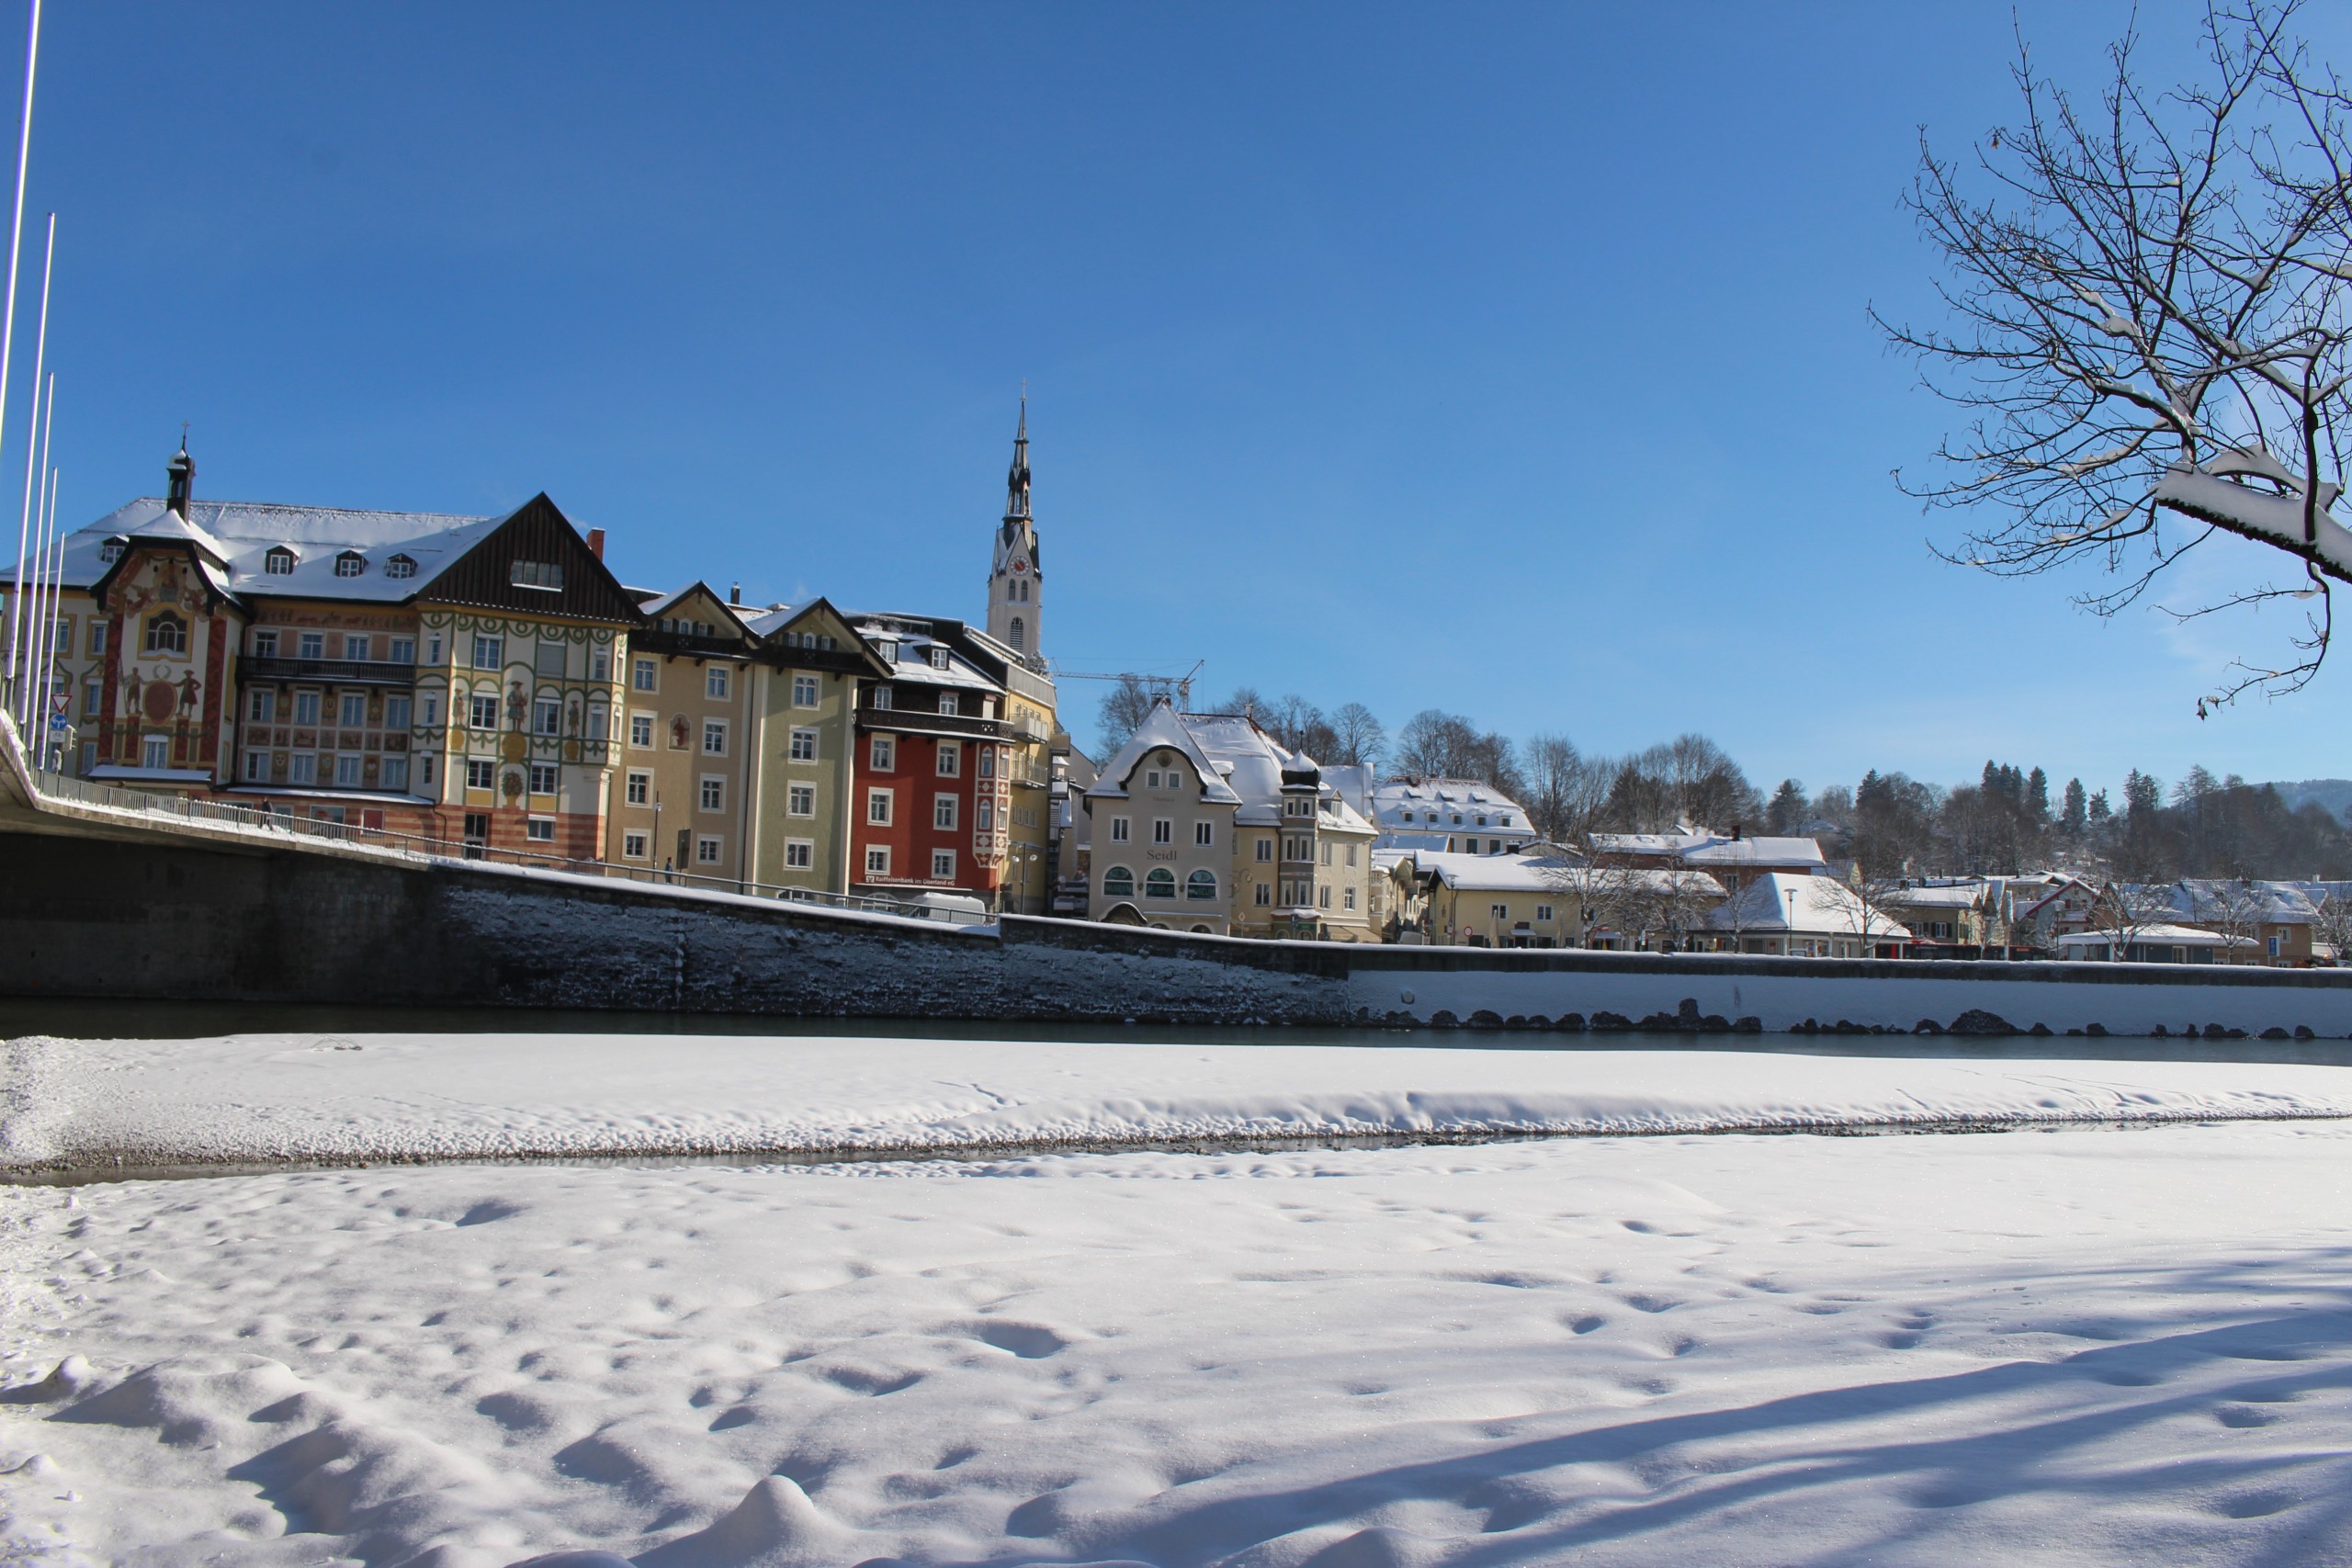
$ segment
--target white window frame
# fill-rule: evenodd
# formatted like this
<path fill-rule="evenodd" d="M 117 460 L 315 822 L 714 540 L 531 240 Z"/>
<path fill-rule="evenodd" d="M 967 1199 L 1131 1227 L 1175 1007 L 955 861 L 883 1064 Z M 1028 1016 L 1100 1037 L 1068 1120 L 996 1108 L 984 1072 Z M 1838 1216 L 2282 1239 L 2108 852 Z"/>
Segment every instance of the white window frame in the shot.
<path fill-rule="evenodd" d="M 864 862 L 865 876 L 869 879 L 878 876 L 888 877 L 890 874 L 890 848 L 886 845 L 868 845 L 865 849 Z"/>
<path fill-rule="evenodd" d="M 729 725 L 727 720 L 706 718 L 702 726 L 701 750 L 703 755 L 722 757 L 729 754 Z"/>
<path fill-rule="evenodd" d="M 895 773 L 895 737 L 885 735 L 870 736 L 868 764 L 870 771 L 880 773 Z"/>
<path fill-rule="evenodd" d="M 935 775 L 941 777 L 961 777 L 961 743 L 951 739 L 943 739 L 938 742 L 935 759 Z"/>
<path fill-rule="evenodd" d="M 706 698 L 712 700 L 729 700 L 731 690 L 728 665 L 714 663 L 706 668 Z"/>
<path fill-rule="evenodd" d="M 1124 817 L 1114 817 L 1109 819 L 1109 841 L 1113 843 L 1130 843 L 1130 818 Z"/>
<path fill-rule="evenodd" d="M 697 809 L 705 812 L 722 813 L 725 809 L 725 774 L 701 774 L 698 780 Z"/>
<path fill-rule="evenodd" d="M 695 863 L 698 865 L 716 865 L 723 863 L 724 854 L 723 835 L 699 834 L 696 838 L 695 847 Z"/>
<path fill-rule="evenodd" d="M 650 694 L 658 693 L 658 661 L 650 658 L 637 658 L 632 660 L 631 690 Z"/>
<path fill-rule="evenodd" d="M 469 758 L 466 760 L 465 789 L 478 789 L 494 793 L 496 786 L 496 763 L 492 760 Z M 481 784 L 474 781 L 478 775 L 483 780 Z"/>
<path fill-rule="evenodd" d="M 958 797 L 953 793 L 938 793 L 934 796 L 933 829 L 940 831 L 954 831 L 957 829 L 959 813 Z"/>
<path fill-rule="evenodd" d="M 657 748 L 659 728 L 658 716 L 650 712 L 632 710 L 629 715 L 630 748 L 639 750 L 653 750 Z"/>
<path fill-rule="evenodd" d="M 894 791 L 888 788 L 868 787 L 865 822 L 870 826 L 889 826 L 893 824 L 894 807 Z"/>
<path fill-rule="evenodd" d="M 816 708 L 820 701 L 820 689 L 817 677 L 810 675 L 795 675 L 793 679 L 792 705 L 797 708 Z"/>
<path fill-rule="evenodd" d="M 633 807 L 650 807 L 652 784 L 652 772 L 646 769 L 629 769 L 625 775 L 625 804 Z"/>
<path fill-rule="evenodd" d="M 553 818 L 543 816 L 529 816 L 526 821 L 526 836 L 528 842 L 553 844 L 555 838 L 555 821 Z"/>
<path fill-rule="evenodd" d="M 560 770 L 557 764 L 533 762 L 526 764 L 526 792 L 533 795 L 554 795 L 560 792 Z M 550 787 L 544 789 L 538 787 L 543 775 Z"/>
<path fill-rule="evenodd" d="M 624 831 L 623 838 L 623 859 L 644 860 L 650 858 L 650 833 L 641 829 Z"/>
<path fill-rule="evenodd" d="M 1207 819 L 1196 820 L 1194 842 L 1195 847 L 1214 847 L 1214 822 Z"/>
<path fill-rule="evenodd" d="M 787 761 L 799 763 L 814 763 L 820 760 L 819 746 L 819 730 L 808 728 L 796 728 L 791 731 Z"/>
<path fill-rule="evenodd" d="M 931 875 L 933 879 L 953 882 L 956 878 L 955 853 L 953 850 L 934 849 L 931 856 Z"/>
<path fill-rule="evenodd" d="M 814 853 L 814 840 L 807 839 L 788 839 L 785 840 L 784 865 L 786 870 L 803 871 L 813 870 Z"/>
<path fill-rule="evenodd" d="M 813 818 L 816 814 L 816 786 L 812 784 L 794 783 L 787 786 L 787 816 L 801 818 Z"/>

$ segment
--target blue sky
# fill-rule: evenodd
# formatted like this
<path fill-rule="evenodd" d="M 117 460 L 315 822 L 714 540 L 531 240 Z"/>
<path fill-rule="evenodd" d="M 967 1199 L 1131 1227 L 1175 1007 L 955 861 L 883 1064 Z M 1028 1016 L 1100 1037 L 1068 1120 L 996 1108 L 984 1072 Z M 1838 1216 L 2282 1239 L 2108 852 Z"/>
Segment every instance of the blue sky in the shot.
<path fill-rule="evenodd" d="M 2090 578 L 2001 583 L 1939 564 L 1889 470 L 1919 461 L 1944 422 L 1863 314 L 1924 310 L 1930 261 L 1897 208 L 1921 127 L 1954 144 L 2007 118 L 2010 6 L 74 6 L 48 17 L 28 220 L 61 211 L 53 346 L 65 514 L 79 522 L 158 487 L 182 420 L 192 422 L 201 495 L 430 510 L 495 511 L 546 489 L 639 584 L 740 581 L 756 597 L 978 615 L 1019 386 L 1029 383 L 1049 653 L 1072 670 L 1205 668 L 1204 682 L 1368 703 L 1394 727 L 1426 705 L 1611 752 L 1698 728 L 1723 741 L 1759 781 L 1849 782 L 1871 766 L 1955 783 L 1993 756 L 2113 786 L 2131 765 L 2174 778 L 2193 761 L 2261 779 L 2347 774 L 2345 668 L 2297 699 L 2193 717 L 2233 644 L 2144 613 L 2101 624 L 2068 606 Z M 2045 69 L 2090 84 L 2126 6 L 2083 0 L 2018 13 Z M 2194 13 L 2144 6 L 2151 62 L 2186 70 Z M 2228 540 L 2201 570 L 2232 581 L 2262 563 Z M 0 464 L 22 464 L 19 392 Z M 2312 17 L 2337 57 L 2350 28 Z"/>

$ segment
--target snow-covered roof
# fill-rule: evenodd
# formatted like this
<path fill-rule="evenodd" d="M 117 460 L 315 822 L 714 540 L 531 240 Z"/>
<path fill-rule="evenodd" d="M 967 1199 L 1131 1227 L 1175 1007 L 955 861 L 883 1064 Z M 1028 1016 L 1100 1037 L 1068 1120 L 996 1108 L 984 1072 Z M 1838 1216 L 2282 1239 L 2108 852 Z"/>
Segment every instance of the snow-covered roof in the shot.
<path fill-rule="evenodd" d="M 1883 895 L 1881 902 L 1904 908 L 1963 909 L 1974 908 L 1984 901 L 1993 891 L 1985 884 L 1963 884 L 1920 886 L 1896 889 Z"/>
<path fill-rule="evenodd" d="M 2235 918 L 2267 924 L 2310 924 L 2320 918 L 2316 903 L 2302 888 L 2292 883 L 2267 881 L 2238 882 L 2226 879 L 2185 879 L 2173 885 L 2167 903 L 2169 909 L 2185 921 L 2222 923 Z"/>
<path fill-rule="evenodd" d="M 1489 892 L 1550 892 L 1566 896 L 1571 889 L 1563 877 L 1574 863 L 1556 857 L 1511 854 L 1480 855 L 1438 852 L 1415 852 L 1410 858 L 1421 875 L 1457 891 Z"/>
<path fill-rule="evenodd" d="M 1372 814 L 1384 832 L 1439 831 L 1458 827 L 1465 830 L 1487 829 L 1523 834 L 1531 830 L 1527 813 L 1516 801 L 1482 781 L 1444 778 L 1405 777 L 1384 780 L 1370 788 Z"/>
<path fill-rule="evenodd" d="M 1596 853 L 1629 856 L 1674 857 L 1690 865 L 1735 867 L 1749 865 L 1800 866 L 1826 866 L 1826 863 L 1815 839 L 1781 836 L 1733 836 L 1704 830 L 1677 833 L 1592 833 L 1589 837 Z"/>
<path fill-rule="evenodd" d="M 889 678 L 913 683 L 998 692 L 1001 686 L 959 652 L 952 642 L 933 636 L 925 617 L 868 614 L 844 614 L 844 618 L 878 655 L 884 644 L 897 644 L 898 655 Z"/>
<path fill-rule="evenodd" d="M 1800 934 L 1907 938 L 1911 934 L 1905 927 L 1870 907 L 1852 887 L 1834 878 L 1812 874 L 1772 872 L 1760 874 L 1707 918 L 1713 930 Z"/>
<path fill-rule="evenodd" d="M 2183 946 L 2252 948 L 2258 944 L 2249 937 L 2230 937 L 2205 929 L 2167 923 L 2136 927 L 2122 935 L 2126 944 L 2162 943 Z M 2112 943 L 2117 938 L 2117 931 L 2094 930 L 2063 934 L 2057 939 L 2062 947 Z"/>
<path fill-rule="evenodd" d="M 505 519 L 495 517 L 312 507 L 275 503 L 193 501 L 185 519 L 169 511 L 162 498 L 135 500 L 66 536 L 61 581 L 69 588 L 89 589 L 112 564 L 102 554 L 108 540 L 119 537 L 188 544 L 221 563 L 211 575 L 217 586 L 235 593 L 397 604 L 415 594 Z M 267 572 L 266 556 L 281 545 L 294 556 L 290 572 Z M 336 559 L 349 550 L 358 552 L 365 565 L 358 576 L 337 576 Z M 395 578 L 385 570 L 395 555 L 415 562 L 412 575 Z M 13 579 L 13 570 L 0 568 L 0 581 Z"/>
<path fill-rule="evenodd" d="M 1172 750 L 1183 756 L 1203 780 L 1202 798 L 1206 802 L 1240 806 L 1243 798 L 1227 781 L 1216 760 L 1204 750 L 1190 723 L 1164 701 L 1157 702 L 1125 746 L 1102 767 L 1094 784 L 1083 793 L 1092 798 L 1127 798 L 1127 783 L 1148 751 Z"/>

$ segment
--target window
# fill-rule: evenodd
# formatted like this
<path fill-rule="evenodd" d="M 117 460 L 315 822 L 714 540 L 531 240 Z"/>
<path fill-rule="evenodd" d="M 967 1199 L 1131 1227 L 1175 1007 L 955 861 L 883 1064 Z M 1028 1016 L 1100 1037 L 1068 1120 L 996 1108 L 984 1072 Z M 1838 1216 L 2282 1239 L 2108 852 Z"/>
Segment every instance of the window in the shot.
<path fill-rule="evenodd" d="M 630 715 L 630 745 L 637 749 L 651 749 L 654 744 L 654 716 L 640 712 Z"/>
<path fill-rule="evenodd" d="M 710 719 L 704 722 L 702 733 L 702 752 L 707 755 L 723 756 L 727 754 L 728 723 L 723 720 Z"/>
<path fill-rule="evenodd" d="M 293 723 L 307 727 L 316 726 L 320 722 L 322 694 L 315 691 L 298 691 L 294 694 Z"/>
<path fill-rule="evenodd" d="M 894 770 L 895 746 L 894 738 L 887 736 L 876 736 L 871 739 L 869 763 L 872 772 L 888 773 Z"/>
<path fill-rule="evenodd" d="M 373 643 L 371 637 L 362 635 L 346 635 L 344 638 L 344 656 L 346 660 L 362 662 L 371 661 Z"/>
<path fill-rule="evenodd" d="M 343 728 L 356 728 L 364 726 L 366 719 L 366 696 L 358 693 L 345 693 L 341 694 L 337 702 L 336 723 Z"/>
<path fill-rule="evenodd" d="M 469 759 L 466 762 L 466 788 L 479 790 L 492 790 L 495 784 L 495 763 L 492 760 Z"/>
<path fill-rule="evenodd" d="M 625 803 L 630 806 L 643 807 L 650 804 L 651 775 L 648 770 L 629 770 L 626 776 Z"/>
<path fill-rule="evenodd" d="M 943 740 L 938 743 L 936 756 L 936 774 L 941 777 L 956 777 L 960 774 L 961 743 L 952 740 Z"/>
<path fill-rule="evenodd" d="M 438 665 L 442 660 L 442 635 L 435 631 L 427 637 L 425 663 Z"/>
<path fill-rule="evenodd" d="M 87 637 L 87 652 L 90 657 L 102 657 L 107 650 L 107 622 L 94 616 L 90 623 Z"/>
<path fill-rule="evenodd" d="M 148 654 L 186 654 L 187 647 L 187 629 L 186 622 L 176 614 L 169 610 L 161 610 L 152 615 L 145 625 L 144 652 Z"/>
<path fill-rule="evenodd" d="M 563 586 L 563 573 L 560 564 L 521 560 L 515 560 L 510 566 L 510 583 L 514 586 L 547 592 L 560 592 Z"/>
<path fill-rule="evenodd" d="M 249 751 L 245 758 L 244 777 L 247 782 L 266 782 L 268 776 L 269 754 L 264 751 Z"/>
<path fill-rule="evenodd" d="M 797 707 L 812 708 L 818 705 L 820 699 L 818 679 L 811 675 L 797 675 L 793 678 L 792 696 L 793 705 Z"/>
<path fill-rule="evenodd" d="M 1466 852 L 1474 855 L 1480 852 L 1480 843 L 1478 838 L 1471 837 L 1464 840 Z"/>
<path fill-rule="evenodd" d="M 1317 889 L 1317 905 L 1324 908 L 1330 908 L 1332 902 L 1332 889 L 1328 884 Z"/>
<path fill-rule="evenodd" d="M 1147 898 L 1173 899 L 1176 896 L 1176 880 L 1172 871 L 1163 867 L 1151 869 L 1145 878 L 1144 890 Z"/>
<path fill-rule="evenodd" d="M 1197 847 L 1211 847 L 1214 842 L 1214 824 L 1206 819 L 1195 822 L 1194 842 Z"/>
<path fill-rule="evenodd" d="M 393 695 L 385 698 L 383 726 L 387 730 L 405 730 L 411 728 L 412 698 L 405 695 Z"/>
<path fill-rule="evenodd" d="M 944 850 L 933 851 L 931 861 L 931 875 L 935 880 L 953 881 L 956 874 L 956 859 L 954 851 Z"/>
<path fill-rule="evenodd" d="M 558 792 L 559 770 L 557 765 L 548 763 L 531 763 L 528 770 L 528 790 L 531 795 L 553 795 Z"/>
<path fill-rule="evenodd" d="M 949 652 L 944 647 L 934 645 L 929 650 L 929 661 L 933 668 L 944 671 L 949 668 Z"/>
<path fill-rule="evenodd" d="M 796 728 L 791 732 L 788 753 L 789 760 L 797 762 L 815 762 L 818 759 L 818 731 L 810 728 Z"/>
<path fill-rule="evenodd" d="M 1255 860 L 1261 863 L 1271 863 L 1273 858 L 1273 841 L 1272 838 L 1261 836 L 1255 842 Z"/>
<path fill-rule="evenodd" d="M 1158 818 L 1153 821 L 1152 843 L 1162 845 L 1173 843 L 1172 819 Z"/>
<path fill-rule="evenodd" d="M 872 789 L 868 791 L 866 820 L 873 825 L 888 825 L 892 818 L 892 792 L 886 789 Z"/>
<path fill-rule="evenodd" d="M 555 822 L 551 818 L 533 817 L 526 819 L 526 839 L 533 842 L 552 843 L 555 838 Z"/>
<path fill-rule="evenodd" d="M 888 846 L 874 845 L 866 848 L 865 858 L 865 872 L 868 879 L 889 875 L 890 852 Z"/>
<path fill-rule="evenodd" d="M 870 707 L 879 710 L 890 710 L 893 706 L 893 690 L 888 684 L 878 684 L 871 689 Z"/>
<path fill-rule="evenodd" d="M 474 694 L 469 699 L 469 727 L 476 729 L 496 729 L 499 724 L 498 699 L 494 694 Z"/>
<path fill-rule="evenodd" d="M 983 832 L 992 831 L 996 826 L 995 818 L 995 801 L 988 799 L 981 799 L 978 804 L 978 829 Z"/>
<path fill-rule="evenodd" d="M 402 756 L 388 756 L 383 759 L 380 765 L 380 784 L 383 788 L 390 791 L 405 791 L 407 787 L 408 760 Z"/>
<path fill-rule="evenodd" d="M 1508 905 L 1498 903 L 1490 905 L 1490 919 L 1496 925 L 1508 924 L 1510 918 Z"/>
<path fill-rule="evenodd" d="M 600 702 L 591 704 L 586 712 L 586 735 L 591 740 L 601 741 L 606 738 L 608 723 L 608 709 Z"/>
<path fill-rule="evenodd" d="M 1110 819 L 1110 841 L 1115 843 L 1125 843 L 1130 841 L 1130 825 L 1129 818 L 1123 817 L 1116 817 Z"/>
<path fill-rule="evenodd" d="M 1262 908 L 1271 907 L 1272 889 L 1272 884 L 1261 882 L 1255 885 L 1253 901 L 1256 907 Z"/>
<path fill-rule="evenodd" d="M 611 674 L 611 651 L 603 646 L 594 646 L 590 649 L 589 663 L 589 680 L 598 682 L 609 682 Z"/>
<path fill-rule="evenodd" d="M 1025 650 L 1026 637 L 1026 627 L 1023 618 L 1016 615 L 1010 622 L 1008 639 L 1011 647 L 1017 651 Z"/>
<path fill-rule="evenodd" d="M 717 812 L 724 809 L 724 780 L 722 776 L 704 775 L 699 780 L 699 807 L 702 811 Z"/>
<path fill-rule="evenodd" d="M 706 670 L 706 694 L 707 698 L 720 700 L 727 699 L 729 694 L 729 671 L 725 665 L 712 664 Z"/>
<path fill-rule="evenodd" d="M 504 660 L 503 637 L 477 634 L 472 637 L 472 665 L 478 669 L 496 670 L 503 667 Z"/>
<path fill-rule="evenodd" d="M 815 814 L 815 788 L 812 784 L 794 784 L 787 788 L 787 815 L 798 818 L 813 818 Z"/>
<path fill-rule="evenodd" d="M 650 835 L 643 831 L 628 831 L 623 835 L 623 854 L 626 859 L 643 860 L 648 858 L 650 851 Z"/>
<path fill-rule="evenodd" d="M 296 752 L 290 760 L 289 773 L 289 783 L 299 785 L 311 785 L 317 782 L 317 757 L 313 752 Z"/>
<path fill-rule="evenodd" d="M 650 659 L 639 658 L 632 661 L 632 685 L 635 690 L 646 692 L 654 692 L 658 690 L 658 671 L 656 661 Z"/>
<path fill-rule="evenodd" d="M 1502 814 L 1498 818 L 1498 825 L 1504 828 L 1509 828 L 1512 826 L 1512 819 L 1510 814 Z"/>
<path fill-rule="evenodd" d="M 119 535 L 108 538 L 102 542 L 99 550 L 99 558 L 102 563 L 109 565 L 120 558 L 127 547 L 127 540 Z"/>
<path fill-rule="evenodd" d="M 1217 882 L 1215 873 L 1205 869 L 1196 869 L 1190 874 L 1186 880 L 1185 894 L 1188 900 L 1213 900 L 1218 897 Z"/>
<path fill-rule="evenodd" d="M 362 783 L 362 759 L 356 755 L 344 754 L 335 758 L 334 776 L 335 784 L 340 787 L 356 787 Z"/>
<path fill-rule="evenodd" d="M 784 865 L 790 870 L 809 870 L 813 868 L 813 841 L 807 840 L 786 840 L 785 846 Z"/>
<path fill-rule="evenodd" d="M 307 660 L 322 660 L 325 655 L 324 634 L 316 632 L 299 633 L 297 639 L 297 653 L 299 658 Z"/>
<path fill-rule="evenodd" d="M 347 550 L 338 554 L 335 560 L 334 575 L 339 578 L 356 578 L 364 574 L 366 564 L 364 556 L 356 551 Z"/>
<path fill-rule="evenodd" d="M 695 848 L 695 862 L 702 864 L 718 864 L 722 860 L 722 840 L 718 836 L 703 835 L 697 838 Z"/>
<path fill-rule="evenodd" d="M 978 749 L 978 775 L 982 778 L 993 778 L 996 774 L 996 759 L 997 748 L 990 746 L 983 746 Z"/>
<path fill-rule="evenodd" d="M 413 579 L 417 571 L 417 563 L 414 558 L 405 554 L 395 554 L 388 558 L 385 570 L 387 578 L 401 580 Z"/>
<path fill-rule="evenodd" d="M 534 733 L 542 736 L 559 736 L 561 728 L 561 702 L 552 695 L 535 698 L 533 719 Z"/>
<path fill-rule="evenodd" d="M 1107 897 L 1129 897 L 1135 894 L 1135 879 L 1132 871 L 1125 867 L 1114 866 L 1104 872 L 1102 886 L 1103 895 Z"/>
<path fill-rule="evenodd" d="M 958 694 L 952 692 L 945 692 L 939 694 L 937 711 L 944 715 L 955 716 L 961 714 L 961 701 Z"/>
<path fill-rule="evenodd" d="M 1342 908 L 1351 912 L 1357 906 L 1357 889 L 1351 886 L 1343 889 L 1342 899 Z"/>
<path fill-rule="evenodd" d="M 1539 904 L 1534 907 L 1534 920 L 1539 923 L 1550 923 L 1555 918 L 1554 905 L 1546 904 Z"/>
<path fill-rule="evenodd" d="M 533 671 L 536 675 L 550 679 L 562 679 L 567 673 L 567 649 L 565 644 L 560 641 L 543 638 L 535 644 L 533 649 Z"/>
<path fill-rule="evenodd" d="M 274 547 L 265 554 L 265 572 L 268 575 L 290 575 L 295 568 L 297 558 L 291 549 L 281 545 Z"/>
<path fill-rule="evenodd" d="M 934 828 L 941 830 L 954 830 L 957 822 L 957 797 L 951 794 L 939 794 L 934 798 Z"/>
<path fill-rule="evenodd" d="M 275 722 L 277 692 L 267 689 L 256 689 L 251 694 L 248 716 L 252 722 L 266 724 Z"/>
<path fill-rule="evenodd" d="M 100 713 L 103 701 L 103 682 L 97 679 L 91 679 L 85 682 L 83 695 L 83 705 L 85 717 L 95 717 Z"/>

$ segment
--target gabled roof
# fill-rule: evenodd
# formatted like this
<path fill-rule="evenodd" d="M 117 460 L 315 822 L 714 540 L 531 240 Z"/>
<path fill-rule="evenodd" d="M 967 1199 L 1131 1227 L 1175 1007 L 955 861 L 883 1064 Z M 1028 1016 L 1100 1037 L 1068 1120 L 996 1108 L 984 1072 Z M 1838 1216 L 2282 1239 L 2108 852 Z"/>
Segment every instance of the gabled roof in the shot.
<path fill-rule="evenodd" d="M 1870 907 L 1853 888 L 1832 877 L 1770 871 L 1757 877 L 1720 908 L 1709 913 L 1707 923 L 1714 931 L 1906 939 L 1912 934 L 1901 925 Z"/>
<path fill-rule="evenodd" d="M 133 501 L 65 536 L 62 581 L 68 588 L 93 589 L 109 571 L 102 549 L 114 537 L 189 544 L 220 563 L 220 582 L 229 592 L 393 603 L 406 600 L 492 529 L 502 519 L 420 513 L 395 513 L 233 502 L 192 501 L 185 520 L 168 510 L 161 497 Z M 348 548 L 365 555 L 370 570 L 356 579 L 334 576 L 334 558 Z M 297 561 L 291 574 L 267 574 L 265 557 L 281 544 L 293 549 Z M 391 579 L 381 570 L 394 554 L 405 554 L 418 564 L 414 577 Z M 0 581 L 13 579 L 13 569 L 0 569 Z"/>
<path fill-rule="evenodd" d="M 719 629 L 718 635 L 751 637 L 753 633 L 741 606 L 730 604 L 704 581 L 697 580 L 641 604 L 643 614 L 649 620 L 655 621 L 673 615 L 678 606 L 698 593 L 718 613 L 722 621 L 711 623 Z"/>
<path fill-rule="evenodd" d="M 1171 749 L 1185 757 L 1203 781 L 1202 799 L 1209 803 L 1241 806 L 1243 797 L 1227 783 L 1227 774 L 1197 739 L 1188 718 L 1178 716 L 1165 698 L 1157 702 L 1125 746 L 1102 767 L 1095 783 L 1084 792 L 1089 797 L 1126 798 L 1128 781 L 1149 751 Z"/>

